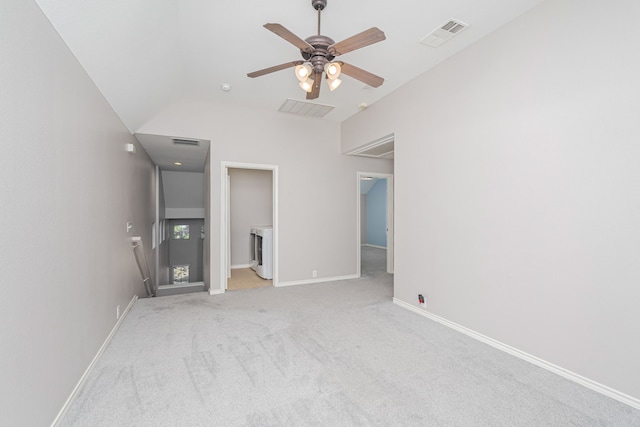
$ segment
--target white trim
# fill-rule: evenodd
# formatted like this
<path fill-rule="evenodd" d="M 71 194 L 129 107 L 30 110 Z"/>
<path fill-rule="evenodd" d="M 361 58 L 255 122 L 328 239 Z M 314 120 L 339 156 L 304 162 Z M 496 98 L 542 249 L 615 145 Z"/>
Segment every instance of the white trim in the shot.
<path fill-rule="evenodd" d="M 231 178 L 228 167 L 226 170 L 226 179 L 225 190 L 226 188 L 225 199 L 226 206 L 225 213 L 225 237 L 226 241 L 225 250 L 225 257 L 226 277 L 224 285 L 224 290 L 228 289 L 228 281 L 231 277 L 232 274 L 231 269 L 231 222 L 230 218 L 231 214 Z"/>
<path fill-rule="evenodd" d="M 637 409 L 640 409 L 640 399 L 635 398 L 624 393 L 594 381 L 525 352 L 479 333 L 441 317 L 394 297 L 393 302 L 402 307 L 439 323 L 491 346 L 563 377 L 604 395 Z"/>
<path fill-rule="evenodd" d="M 352 155 L 358 155 L 367 157 L 380 158 L 385 155 L 390 153 L 386 153 L 379 155 L 362 154 L 363 152 L 382 145 L 390 143 L 395 141 L 395 133 L 390 133 L 392 134 L 387 135 L 357 148 L 353 149 L 345 154 Z"/>
<path fill-rule="evenodd" d="M 225 290 L 221 289 L 209 289 L 209 294 L 212 295 L 224 294 L 225 292 Z"/>
<path fill-rule="evenodd" d="M 227 192 L 226 178 L 229 168 L 247 169 L 268 170 L 272 171 L 272 186 L 273 208 L 272 222 L 273 230 L 273 286 L 278 286 L 279 279 L 278 256 L 279 252 L 278 248 L 279 242 L 278 236 L 279 232 L 278 209 L 278 183 L 279 169 L 278 165 L 247 163 L 225 161 L 221 161 L 220 173 L 221 179 L 220 210 L 221 208 L 220 233 L 220 288 L 214 291 L 210 287 L 210 294 L 224 293 L 226 289 L 227 279 L 227 264 L 226 260 L 227 252 L 226 222 Z"/>
<path fill-rule="evenodd" d="M 158 165 L 156 165 L 154 169 L 155 173 L 155 177 L 154 212 L 154 221 L 159 224 L 161 219 L 160 216 L 160 189 L 161 173 Z M 155 247 L 152 251 L 155 262 L 154 272 L 155 272 L 156 283 L 158 283 L 157 281 L 160 276 L 160 245 L 164 241 L 161 239 L 159 239 L 160 244 Z"/>
<path fill-rule="evenodd" d="M 375 248 L 382 249 L 386 250 L 387 248 L 388 247 L 384 246 L 369 244 L 365 243 L 360 245 L 363 246 Z"/>
<path fill-rule="evenodd" d="M 231 269 L 239 269 L 250 268 L 251 266 L 251 264 L 238 264 L 236 265 L 231 265 Z"/>
<path fill-rule="evenodd" d="M 335 281 L 356 279 L 360 277 L 359 275 L 348 275 L 344 276 L 338 276 L 323 278 L 317 278 L 302 280 L 285 282 L 281 282 L 276 285 L 274 283 L 274 287 L 281 287 L 301 285 L 318 283 L 331 282 Z"/>
<path fill-rule="evenodd" d="M 200 287 L 204 287 L 204 282 L 187 282 L 189 283 L 171 284 L 165 285 L 161 285 L 157 286 L 158 290 L 175 289 L 179 288 Z"/>
<path fill-rule="evenodd" d="M 86 379 L 98 360 L 101 356 L 125 318 L 138 298 L 135 294 L 105 340 L 95 356 L 80 378 L 76 385 L 53 421 L 51 426 L 56 426 L 63 420 L 76 396 Z"/>

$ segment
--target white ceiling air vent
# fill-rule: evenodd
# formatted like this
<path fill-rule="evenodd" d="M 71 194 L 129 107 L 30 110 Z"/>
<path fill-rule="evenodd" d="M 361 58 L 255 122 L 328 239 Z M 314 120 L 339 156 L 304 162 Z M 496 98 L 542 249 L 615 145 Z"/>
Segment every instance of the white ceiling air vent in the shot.
<path fill-rule="evenodd" d="M 173 138 L 172 140 L 174 144 L 183 145 L 197 146 L 201 145 L 199 140 L 195 140 L 178 138 Z"/>
<path fill-rule="evenodd" d="M 451 19 L 420 40 L 421 43 L 434 48 L 441 46 L 445 42 L 461 32 L 469 26 L 469 25 L 455 19 Z"/>
<path fill-rule="evenodd" d="M 353 155 L 377 158 L 386 159 L 394 159 L 394 142 L 395 138 L 394 133 L 383 137 L 363 146 L 346 153 L 349 155 Z"/>
<path fill-rule="evenodd" d="M 290 99 L 287 99 L 281 106 L 278 111 L 286 113 L 301 115 L 310 117 L 321 118 L 334 109 L 335 107 L 331 106 L 307 102 Z"/>

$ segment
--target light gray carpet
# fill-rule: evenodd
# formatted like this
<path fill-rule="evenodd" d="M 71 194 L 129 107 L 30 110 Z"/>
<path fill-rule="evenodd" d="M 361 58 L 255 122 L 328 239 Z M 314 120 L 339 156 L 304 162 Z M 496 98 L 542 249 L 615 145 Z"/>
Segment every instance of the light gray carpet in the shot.
<path fill-rule="evenodd" d="M 640 412 L 392 304 L 392 280 L 380 263 L 385 251 L 363 249 L 363 279 L 291 287 L 242 290 L 216 296 L 194 294 L 139 300 L 98 362 L 63 421 L 63 425 L 82 426 L 294 426 L 409 425 L 432 426 L 640 426 Z"/>

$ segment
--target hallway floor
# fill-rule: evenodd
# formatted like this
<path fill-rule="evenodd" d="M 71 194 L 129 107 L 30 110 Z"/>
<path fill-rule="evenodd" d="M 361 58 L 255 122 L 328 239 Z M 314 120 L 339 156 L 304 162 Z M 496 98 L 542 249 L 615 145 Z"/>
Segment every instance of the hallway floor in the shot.
<path fill-rule="evenodd" d="M 267 280 L 262 278 L 254 271 L 250 268 L 243 268 L 239 269 L 231 269 L 231 278 L 228 279 L 227 284 L 227 291 L 231 291 L 235 290 L 259 288 L 272 286 L 272 280 Z"/>

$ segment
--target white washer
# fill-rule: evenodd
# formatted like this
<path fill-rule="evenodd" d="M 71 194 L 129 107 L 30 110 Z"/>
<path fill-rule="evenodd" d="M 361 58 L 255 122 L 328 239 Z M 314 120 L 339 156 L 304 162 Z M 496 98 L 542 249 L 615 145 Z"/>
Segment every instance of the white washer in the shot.
<path fill-rule="evenodd" d="M 273 279 L 273 231 L 272 226 L 252 226 L 250 230 L 251 240 L 251 268 L 261 277 L 265 279 Z"/>

